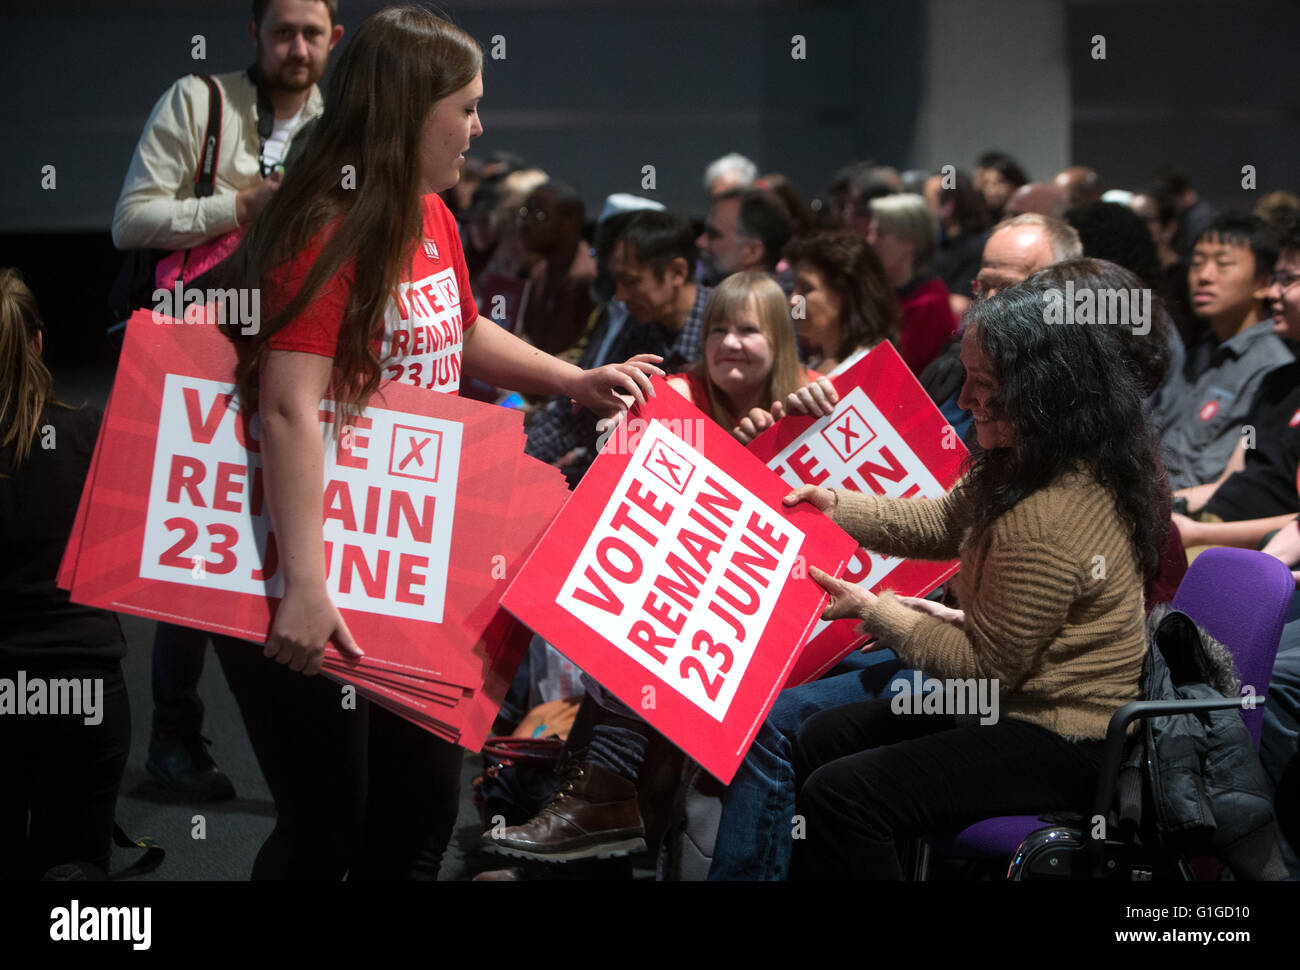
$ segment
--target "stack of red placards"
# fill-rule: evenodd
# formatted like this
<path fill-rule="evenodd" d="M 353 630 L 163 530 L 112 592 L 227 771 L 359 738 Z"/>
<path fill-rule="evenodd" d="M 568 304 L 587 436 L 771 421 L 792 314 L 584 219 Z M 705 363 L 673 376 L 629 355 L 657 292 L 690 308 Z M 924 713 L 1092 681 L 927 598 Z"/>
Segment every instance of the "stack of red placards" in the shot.
<path fill-rule="evenodd" d="M 444 738 L 477 750 L 486 735 L 532 634 L 498 606 L 502 594 L 568 496 L 561 473 L 524 455 L 522 417 L 515 411 L 390 383 L 374 396 L 365 412 L 330 438 L 331 403 L 321 403 L 325 461 L 323 521 L 329 589 L 365 657 L 353 663 L 329 647 L 324 670 L 378 703 Z M 263 488 L 257 418 L 243 413 L 233 392 L 234 350 L 213 327 L 184 325 L 140 310 L 130 321 L 112 394 L 58 580 L 75 601 L 252 641 L 249 650 L 264 641 L 284 588 Z"/>

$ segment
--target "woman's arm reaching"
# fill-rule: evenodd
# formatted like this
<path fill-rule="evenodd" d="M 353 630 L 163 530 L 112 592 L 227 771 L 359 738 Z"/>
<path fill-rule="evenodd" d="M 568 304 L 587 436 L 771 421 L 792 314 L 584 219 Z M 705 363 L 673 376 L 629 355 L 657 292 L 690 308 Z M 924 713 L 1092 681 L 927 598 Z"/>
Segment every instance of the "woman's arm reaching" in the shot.
<path fill-rule="evenodd" d="M 490 384 L 526 393 L 567 396 L 602 416 L 608 416 L 627 406 L 617 393 L 629 394 L 638 404 L 654 394 L 648 375 L 664 376 L 664 372 L 655 365 L 663 359 L 653 354 L 636 355 L 624 363 L 607 365 L 585 371 L 544 352 L 513 335 L 490 320 L 480 316 L 475 324 L 466 331 L 463 355 L 465 371 Z"/>

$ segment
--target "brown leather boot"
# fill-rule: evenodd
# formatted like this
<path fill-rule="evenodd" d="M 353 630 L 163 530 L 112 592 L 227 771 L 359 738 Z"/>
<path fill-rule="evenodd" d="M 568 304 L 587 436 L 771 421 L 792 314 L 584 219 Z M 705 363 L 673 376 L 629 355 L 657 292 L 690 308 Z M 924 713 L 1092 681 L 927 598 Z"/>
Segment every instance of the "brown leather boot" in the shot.
<path fill-rule="evenodd" d="M 639 811 L 635 784 L 600 766 L 578 763 L 567 768 L 550 803 L 524 825 L 489 830 L 481 837 L 480 848 L 493 853 L 552 862 L 623 856 L 646 849 L 644 826 Z"/>

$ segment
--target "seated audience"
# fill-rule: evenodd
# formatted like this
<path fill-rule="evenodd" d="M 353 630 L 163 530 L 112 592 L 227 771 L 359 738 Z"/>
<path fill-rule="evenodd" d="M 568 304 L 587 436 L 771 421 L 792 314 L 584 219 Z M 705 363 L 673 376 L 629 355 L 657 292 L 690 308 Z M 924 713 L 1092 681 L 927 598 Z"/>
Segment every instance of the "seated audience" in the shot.
<path fill-rule="evenodd" d="M 818 710 L 881 697 L 902 664 L 891 650 L 876 650 L 864 655 L 852 655 L 823 679 L 782 691 L 731 783 L 722 793 L 722 813 L 715 841 L 709 879 L 783 879 L 788 868 L 794 807 L 794 776 L 790 761 L 791 748 L 802 724 Z M 1150 334 L 1138 334 L 1130 322 L 1102 329 L 1115 341 L 1142 393 L 1160 384 L 1168 358 L 1162 334 L 1170 325 L 1156 302 Z M 1074 259 L 1057 263 L 1033 276 L 1035 281 L 1060 289 L 1069 280 L 1079 289 L 1132 287 L 1137 280 L 1121 267 L 1098 260 Z M 1168 530 L 1157 572 L 1145 583 L 1144 600 L 1148 611 L 1157 602 L 1170 602 L 1188 566 L 1176 531 Z M 839 399 L 830 383 L 820 381 L 802 388 L 787 400 L 785 412 L 825 416 Z M 922 609 L 937 610 L 936 604 L 920 605 L 922 601 L 900 598 Z M 1162 517 L 1169 506 L 1168 492 L 1163 492 Z"/>
<path fill-rule="evenodd" d="M 936 251 L 936 235 L 933 217 L 922 196 L 900 194 L 874 199 L 871 205 L 877 228 L 875 246 L 889 280 L 899 298 L 900 330 L 898 349 L 904 361 L 914 373 L 919 374 L 940 352 L 947 341 L 957 330 L 957 323 L 949 304 L 947 287 L 932 273 Z"/>
<path fill-rule="evenodd" d="M 755 188 L 770 190 L 778 196 L 785 205 L 791 219 L 791 232 L 793 238 L 807 235 L 816 230 L 816 218 L 814 213 L 788 178 L 780 173 L 770 173 L 762 176 L 753 184 Z"/>
<path fill-rule="evenodd" d="M 480 277 L 473 278 L 476 298 L 483 281 L 495 276 L 510 278 L 525 277 L 538 258 L 525 249 L 518 220 L 519 211 L 532 191 L 548 180 L 548 175 L 539 168 L 513 170 L 494 183 L 493 200 L 487 238 L 477 242 L 477 247 L 489 249 Z"/>
<path fill-rule="evenodd" d="M 716 159 L 707 166 L 703 181 L 704 187 L 711 197 L 735 189 L 747 189 L 753 184 L 758 174 L 758 166 L 744 155 L 734 152 Z"/>
<path fill-rule="evenodd" d="M 1300 216 L 1300 196 L 1293 192 L 1284 190 L 1278 190 L 1263 195 L 1256 204 L 1253 214 L 1267 223 L 1275 229 L 1281 231 L 1294 219 Z"/>
<path fill-rule="evenodd" d="M 982 196 L 964 172 L 957 171 L 951 174 L 951 187 L 944 187 L 948 176 L 938 173 L 928 176 L 924 183 L 924 196 L 939 225 L 938 245 L 934 264 L 935 272 L 948 288 L 950 308 L 959 319 L 969 305 L 972 283 L 978 271 L 991 220 Z"/>
<path fill-rule="evenodd" d="M 790 302 L 792 315 L 810 364 L 828 375 L 856 353 L 870 349 L 886 339 L 897 343 L 899 327 L 898 303 L 875 251 L 862 237 L 850 232 L 825 232 L 792 242 L 785 251 L 794 273 L 794 290 Z"/>
<path fill-rule="evenodd" d="M 791 237 L 792 228 L 791 217 L 780 197 L 771 191 L 751 188 L 730 190 L 714 196 L 705 228 L 697 240 L 703 272 L 700 280 L 707 286 L 713 286 L 732 273 L 750 271 L 775 273 L 782 249 Z"/>
<path fill-rule="evenodd" d="M 985 244 L 980 269 L 972 286 L 972 292 L 977 299 L 991 297 L 1001 290 L 1023 280 L 1036 271 L 1059 261 L 1078 258 L 1083 254 L 1078 235 L 1066 222 L 1031 213 L 1004 220 L 994 228 Z M 972 427 L 970 414 L 958 405 L 957 396 L 965 378 L 960 356 L 960 338 L 954 338 L 919 376 L 920 383 L 959 435 L 965 438 Z"/>
<path fill-rule="evenodd" d="M 1161 324 L 1172 321 L 1171 297 L 1164 285 L 1164 279 L 1156 247 L 1142 219 L 1129 207 L 1111 202 L 1099 201 L 1068 210 L 1066 220 L 1079 234 L 1085 256 L 1118 264 L 1139 277 L 1133 283 L 1134 287 L 1153 290 L 1152 305 L 1160 303 L 1169 314 L 1158 314 Z M 1161 327 L 1167 344 L 1168 365 L 1165 369 L 1166 376 L 1181 371 L 1185 358 L 1185 349 L 1176 326 Z M 1156 384 L 1152 389 L 1153 394 L 1161 384 Z"/>
<path fill-rule="evenodd" d="M 872 206 L 874 200 L 902 192 L 901 178 L 895 169 L 871 163 L 866 163 L 854 168 L 848 181 L 843 227 L 852 230 L 874 245 L 877 227 Z"/>
<path fill-rule="evenodd" d="M 1152 192 L 1156 197 L 1161 208 L 1170 208 L 1176 213 L 1177 225 L 1173 244 L 1181 262 L 1186 265 L 1190 262 L 1193 248 L 1218 213 L 1210 203 L 1200 197 L 1186 173 L 1172 166 L 1165 166 L 1157 173 L 1152 186 Z"/>
<path fill-rule="evenodd" d="M 976 162 L 973 179 L 975 187 L 983 196 L 991 216 L 995 220 L 1003 217 L 1003 210 L 1012 193 L 1029 182 L 1028 176 L 1018 163 L 1007 154 L 999 151 L 989 151 L 980 156 Z"/>
<path fill-rule="evenodd" d="M 611 267 L 615 285 L 615 300 L 627 308 L 628 320 L 612 313 L 603 325 L 592 332 L 581 365 L 585 370 L 613 360 L 632 347 L 635 353 L 654 353 L 663 358 L 662 369 L 675 374 L 698 360 L 702 352 L 702 317 L 710 290 L 693 282 L 691 275 L 697 256 L 690 221 L 664 211 L 637 212 L 613 244 Z M 577 481 L 596 455 L 596 415 L 586 410 L 575 413 L 568 399 L 554 399 L 527 428 L 526 454 L 564 468 L 572 483 Z"/>
<path fill-rule="evenodd" d="M 1265 375 L 1295 358 L 1274 331 L 1264 303 L 1277 246 L 1270 230 L 1254 216 L 1227 215 L 1215 219 L 1196 241 L 1189 276 L 1194 312 L 1208 323 L 1211 333 L 1205 341 L 1188 347 L 1184 367 L 1162 388 L 1152 406 L 1152 420 L 1172 486 L 1176 490 L 1219 480 L 1241 438 L 1242 429 Z"/>
<path fill-rule="evenodd" d="M 855 232 L 820 232 L 792 242 L 785 251 L 794 271 L 794 292 L 790 301 L 790 310 L 810 365 L 827 374 L 839 371 L 886 339 L 897 344 L 899 321 L 897 302 L 874 249 Z M 781 402 L 776 399 L 751 409 L 736 429 L 738 439 L 746 444 L 783 414 Z"/>
<path fill-rule="evenodd" d="M 1296 492 L 1296 470 L 1300 463 L 1300 362 L 1291 361 L 1265 375 L 1245 420 L 1233 454 L 1222 474 L 1213 482 L 1182 490 L 1177 495 L 1185 499 L 1187 515 L 1175 514 L 1174 520 L 1191 555 L 1212 544 L 1257 548 L 1272 532 L 1289 524 L 1300 510 L 1300 500 Z M 1267 321 L 1277 336 L 1289 341 L 1300 339 L 1300 218 L 1286 226 L 1267 294 L 1273 314 Z"/>
<path fill-rule="evenodd" d="M 1143 220 L 1155 245 L 1161 269 L 1157 284 L 1164 295 L 1184 346 L 1197 342 L 1208 330 L 1207 325 L 1192 314 L 1188 284 L 1187 264 L 1182 261 L 1174 242 L 1178 229 L 1178 215 L 1172 201 L 1153 190 L 1133 194 L 1129 206 Z"/>
<path fill-rule="evenodd" d="M 1053 178 L 1053 185 L 1065 195 L 1067 208 L 1075 208 L 1100 201 L 1102 196 L 1102 188 L 1097 173 L 1089 167 L 1076 165 L 1065 168 Z"/>
<path fill-rule="evenodd" d="M 1259 752 L 1261 764 L 1273 790 L 1275 810 L 1279 828 L 1279 847 L 1291 880 L 1300 880 L 1300 619 L 1296 619 L 1300 603 L 1300 593 L 1292 601 L 1290 621 L 1284 626 L 1267 690 Z M 1282 528 L 1264 548 L 1264 552 L 1277 558 L 1290 567 L 1300 586 L 1300 522 Z"/>
<path fill-rule="evenodd" d="M 1068 206 L 1068 200 L 1065 192 L 1054 183 L 1029 183 L 1014 191 L 1001 212 L 1004 218 L 1029 213 L 1034 213 L 1058 219 L 1062 219 Z"/>
<path fill-rule="evenodd" d="M 667 384 L 731 433 L 753 409 L 780 399 L 811 379 L 809 374 L 799 362 L 790 313 L 781 289 L 766 273 L 751 271 L 731 274 L 714 289 L 705 312 L 704 358 L 686 371 L 669 379 Z"/>
<path fill-rule="evenodd" d="M 525 250 L 538 258 L 529 272 L 530 285 L 523 311 L 522 335 L 546 353 L 560 354 L 569 349 L 581 334 L 593 309 L 589 288 L 596 275 L 596 267 L 587 242 L 582 239 L 585 211 L 582 200 L 575 190 L 563 183 L 549 181 L 530 192 L 516 218 Z"/>

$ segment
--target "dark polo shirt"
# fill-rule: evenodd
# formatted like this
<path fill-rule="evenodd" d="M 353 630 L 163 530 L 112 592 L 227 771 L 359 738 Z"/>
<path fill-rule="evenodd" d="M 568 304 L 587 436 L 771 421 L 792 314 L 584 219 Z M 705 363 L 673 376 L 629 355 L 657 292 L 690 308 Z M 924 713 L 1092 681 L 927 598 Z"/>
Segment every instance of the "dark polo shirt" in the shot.
<path fill-rule="evenodd" d="M 1213 347 L 1207 355 L 1190 351 L 1183 372 L 1174 375 L 1159 391 L 1151 411 L 1151 427 L 1156 437 L 1174 490 L 1214 481 L 1221 474 L 1241 436 L 1261 384 L 1268 373 L 1296 359 L 1274 332 L 1271 318 Z"/>
<path fill-rule="evenodd" d="M 1297 494 L 1297 468 L 1300 464 L 1300 361 L 1274 370 L 1265 377 L 1246 423 L 1254 429 L 1254 446 L 1245 451 L 1245 469 L 1228 477 L 1205 506 L 1206 511 L 1227 521 L 1267 518 L 1278 515 L 1300 512 L 1300 498 Z"/>

